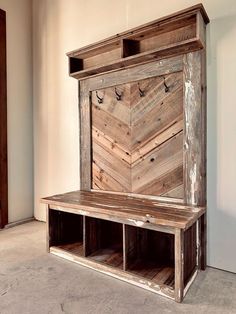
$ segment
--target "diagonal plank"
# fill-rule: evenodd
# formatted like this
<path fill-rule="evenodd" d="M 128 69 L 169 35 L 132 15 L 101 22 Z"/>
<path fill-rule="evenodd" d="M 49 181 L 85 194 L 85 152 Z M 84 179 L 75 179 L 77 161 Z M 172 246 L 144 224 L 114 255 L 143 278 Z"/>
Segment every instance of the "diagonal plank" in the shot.
<path fill-rule="evenodd" d="M 99 130 L 114 140 L 114 142 L 125 148 L 129 151 L 130 151 L 131 147 L 131 130 L 129 126 L 116 118 L 112 115 L 101 109 L 96 106 L 92 105 L 92 125 Z"/>
<path fill-rule="evenodd" d="M 138 191 L 141 187 L 149 182 L 162 176 L 171 169 L 175 169 L 177 167 L 181 166 L 183 162 L 183 155 L 182 148 L 183 136 L 182 132 L 176 136 L 172 138 L 143 158 L 139 163 L 132 167 L 132 188 L 133 192 Z"/>
<path fill-rule="evenodd" d="M 158 177 L 156 177 L 152 180 L 150 180 L 143 184 L 139 189 L 134 192 L 136 193 L 142 194 L 157 195 L 166 195 L 170 196 L 168 193 L 172 191 L 178 187 L 183 183 L 183 166 L 182 164 L 172 169 L 171 169 L 162 175 Z"/>
<path fill-rule="evenodd" d="M 125 84 L 116 87 L 118 92 L 123 96 L 119 102 L 115 97 L 113 86 L 99 91 L 99 96 L 103 98 L 103 103 L 99 104 L 94 90 L 92 94 L 92 138 L 93 148 L 92 155 L 93 159 L 92 172 L 93 179 L 92 184 L 93 188 L 110 191 L 125 192 L 154 195 L 163 195 L 170 197 L 183 197 L 183 100 L 182 71 L 165 76 L 165 81 L 169 88 L 169 92 L 166 92 L 163 84 L 164 80 L 163 76 Z M 145 92 L 145 97 L 140 97 L 139 88 Z"/>
<path fill-rule="evenodd" d="M 108 150 L 101 146 L 99 146 L 94 140 L 93 145 L 93 163 L 95 163 L 100 169 L 100 174 L 105 174 L 110 176 L 122 186 L 122 189 L 119 189 L 119 191 L 124 191 L 126 192 L 131 191 L 130 169 L 130 165 L 126 162 L 119 158 L 118 158 Z"/>
<path fill-rule="evenodd" d="M 165 102 L 156 103 L 156 106 L 150 111 L 146 114 L 136 123 L 132 124 L 132 150 L 136 149 L 142 141 L 146 141 L 150 137 L 151 137 L 157 132 L 164 128 L 168 124 L 175 121 L 176 117 L 183 113 L 183 105 L 182 107 L 183 92 L 182 87 L 180 87 L 174 92 L 176 93 L 171 94 L 166 98 Z"/>
<path fill-rule="evenodd" d="M 183 117 L 182 115 L 178 117 L 177 117 L 175 121 L 169 125 L 163 130 L 162 130 L 156 134 L 155 133 L 153 137 L 150 137 L 147 141 L 143 141 L 132 153 L 131 158 L 131 162 L 133 166 L 135 162 L 142 160 L 142 159 L 145 155 L 149 153 L 157 147 L 159 146 L 168 140 L 175 135 L 176 135 L 181 131 L 183 130 Z"/>
<path fill-rule="evenodd" d="M 167 93 L 165 92 L 164 81 L 164 76 L 143 80 L 136 83 L 132 83 L 131 88 L 131 96 L 130 103 L 131 110 L 132 124 L 136 124 L 140 118 L 142 119 L 144 115 L 156 107 L 157 104 L 163 102 L 172 94 L 174 94 L 177 89 L 182 86 L 183 76 L 182 72 L 177 72 L 172 74 L 165 76 L 165 80 L 168 87 L 169 85 L 169 92 Z M 140 97 L 139 92 L 139 86 L 144 92 L 146 97 Z"/>
<path fill-rule="evenodd" d="M 114 87 L 101 90 L 97 91 L 99 97 L 103 99 L 102 103 L 98 102 L 97 96 L 95 91 L 93 91 L 91 96 L 92 98 L 92 106 L 93 106 L 98 110 L 102 110 L 111 115 L 118 120 L 129 126 L 130 124 L 130 115 L 126 113 L 128 113 L 130 105 L 129 106 L 130 92 L 130 88 L 129 84 L 125 84 L 127 85 L 121 85 L 118 87 L 116 87 L 117 91 L 121 96 L 121 100 L 119 102 L 116 98 L 115 89 Z"/>
<path fill-rule="evenodd" d="M 93 141 L 97 143 L 100 147 L 101 146 L 107 150 L 108 150 L 118 158 L 125 161 L 129 164 L 131 163 L 131 156 L 129 152 L 113 140 L 113 139 L 106 135 L 104 133 L 97 129 L 93 126 L 92 129 L 92 135 Z"/>

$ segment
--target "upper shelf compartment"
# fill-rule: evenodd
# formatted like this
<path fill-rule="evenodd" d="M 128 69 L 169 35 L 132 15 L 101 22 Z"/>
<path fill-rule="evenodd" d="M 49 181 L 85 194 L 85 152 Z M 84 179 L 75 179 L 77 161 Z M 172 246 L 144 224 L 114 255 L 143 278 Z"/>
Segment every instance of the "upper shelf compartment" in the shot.
<path fill-rule="evenodd" d="M 209 19 L 202 4 L 199 4 L 192 7 L 133 29 L 85 47 L 66 54 L 69 58 L 69 75 L 77 79 L 80 79 L 99 74 L 142 63 L 156 59 L 160 59 L 201 49 L 205 46 L 204 30 L 205 26 L 209 21 Z"/>

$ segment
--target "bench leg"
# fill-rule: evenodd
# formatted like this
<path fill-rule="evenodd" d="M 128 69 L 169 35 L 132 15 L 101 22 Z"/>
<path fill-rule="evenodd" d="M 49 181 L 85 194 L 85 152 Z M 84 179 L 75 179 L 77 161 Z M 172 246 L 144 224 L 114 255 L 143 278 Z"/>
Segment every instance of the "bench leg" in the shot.
<path fill-rule="evenodd" d="M 206 214 L 203 214 L 199 219 L 199 227 L 200 245 L 200 252 L 199 265 L 199 269 L 204 270 L 206 269 L 206 253 L 207 247 L 206 249 L 207 243 L 207 236 L 206 219 Z"/>
<path fill-rule="evenodd" d="M 50 233 L 49 218 L 49 205 L 47 205 L 46 208 L 46 249 L 49 254 L 50 251 Z"/>
<path fill-rule="evenodd" d="M 182 302 L 183 298 L 184 284 L 184 234 L 183 230 L 179 229 L 176 229 L 175 232 L 175 301 L 178 302 Z"/>

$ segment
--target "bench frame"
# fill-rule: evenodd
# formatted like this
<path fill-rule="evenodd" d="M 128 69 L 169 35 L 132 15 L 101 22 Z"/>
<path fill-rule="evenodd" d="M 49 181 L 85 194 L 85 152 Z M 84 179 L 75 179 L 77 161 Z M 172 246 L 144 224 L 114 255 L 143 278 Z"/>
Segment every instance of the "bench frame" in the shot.
<path fill-rule="evenodd" d="M 173 299 L 178 302 L 182 302 L 183 298 L 194 279 L 198 271 L 206 269 L 206 72 L 205 29 L 209 20 L 202 5 L 197 5 L 190 8 L 92 45 L 72 52 L 68 54 L 70 75 L 78 80 L 80 123 L 80 191 L 87 191 L 86 202 L 94 195 L 102 194 L 92 189 L 91 93 L 97 90 L 154 77 L 167 75 L 177 72 L 183 72 L 183 110 L 184 114 L 183 147 L 183 178 L 184 194 L 182 199 L 171 198 L 151 195 L 131 195 L 136 203 L 138 199 L 150 201 L 154 200 L 158 208 L 153 206 L 157 213 L 165 208 L 167 216 L 174 207 L 176 211 L 183 205 L 183 213 L 193 213 L 193 218 L 188 223 L 181 225 L 175 223 L 175 219 L 163 222 L 160 218 L 150 221 L 145 221 L 145 216 L 152 217 L 148 212 L 150 204 L 144 210 L 145 214 L 141 220 L 133 218 L 129 211 L 125 216 L 122 209 L 107 213 L 104 209 L 101 199 L 101 208 L 76 201 L 70 198 L 65 201 L 67 194 L 46 198 L 42 200 L 47 206 L 48 217 L 47 222 L 48 234 L 47 243 L 48 251 L 56 255 L 112 276 Z M 88 234 L 87 227 L 89 220 L 88 216 L 92 219 L 100 219 L 121 224 L 123 232 L 123 256 L 125 265 L 128 252 L 126 246 L 130 231 L 128 226 L 132 226 L 138 229 L 153 230 L 165 234 L 170 234 L 174 236 L 174 287 L 159 284 L 126 271 L 114 268 L 87 258 L 86 245 Z M 148 38 L 153 36 L 153 40 L 167 29 L 166 36 L 168 36 L 172 26 L 176 28 L 179 23 L 186 23 L 195 18 L 195 37 L 191 39 L 166 46 L 161 46 L 153 50 L 153 44 L 143 52 L 139 51 L 142 43 L 137 42 L 138 34 Z M 56 217 L 62 212 L 70 215 L 66 219 L 73 220 L 74 214 L 83 216 L 83 245 L 81 254 L 75 254 L 59 246 L 64 234 L 63 227 L 63 221 Z M 196 259 L 194 270 L 189 277 L 184 279 L 185 263 L 188 259 Z M 116 197 L 130 197 L 129 193 L 110 192 L 104 191 L 104 197 L 114 198 L 113 207 L 117 206 Z M 117 47 L 123 51 L 121 59 L 117 59 L 116 53 Z M 102 59 L 109 54 L 109 63 L 100 64 Z"/>

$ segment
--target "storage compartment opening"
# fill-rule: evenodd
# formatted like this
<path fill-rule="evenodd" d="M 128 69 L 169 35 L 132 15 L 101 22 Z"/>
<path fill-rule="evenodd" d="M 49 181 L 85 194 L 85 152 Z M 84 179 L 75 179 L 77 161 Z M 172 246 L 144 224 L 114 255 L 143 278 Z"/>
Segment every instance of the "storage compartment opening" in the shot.
<path fill-rule="evenodd" d="M 196 38 L 196 16 L 195 14 L 180 20 L 178 20 L 166 23 L 163 23 L 163 26 L 155 27 L 151 30 L 145 30 L 139 34 L 129 37 L 134 41 L 139 41 L 139 52 L 141 53 L 157 49 L 159 49 L 173 45 L 180 44 L 188 40 Z"/>
<path fill-rule="evenodd" d="M 174 235 L 130 226 L 125 226 L 126 230 L 125 234 L 126 236 L 126 270 L 140 277 L 143 277 L 158 284 L 167 285 L 172 288 L 174 288 L 174 274 L 175 276 L 174 267 Z"/>
<path fill-rule="evenodd" d="M 83 216 L 75 214 L 50 209 L 49 213 L 50 227 L 49 234 L 50 242 L 50 246 L 55 246 L 68 252 L 72 253 L 76 255 L 82 256 L 84 255 L 83 240 Z"/>
<path fill-rule="evenodd" d="M 122 56 L 122 50 L 121 43 L 118 39 L 118 41 L 113 42 L 103 46 L 94 48 L 95 49 L 91 49 L 85 53 L 82 52 L 78 55 L 74 57 L 69 57 L 70 63 L 70 74 L 89 69 L 96 68 L 96 67 L 104 65 L 104 63 L 109 63 L 121 58 Z"/>
<path fill-rule="evenodd" d="M 98 262 L 122 269 L 123 269 L 123 235 L 122 224 L 95 218 L 86 217 L 86 230 L 85 251 L 86 257 Z"/>

